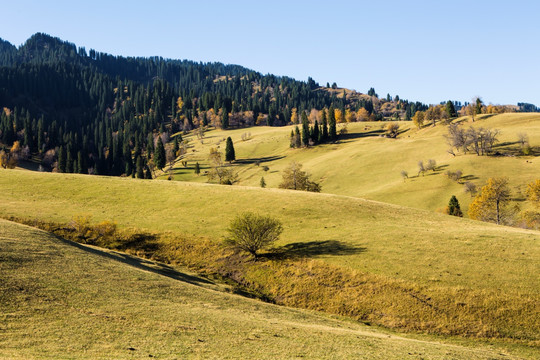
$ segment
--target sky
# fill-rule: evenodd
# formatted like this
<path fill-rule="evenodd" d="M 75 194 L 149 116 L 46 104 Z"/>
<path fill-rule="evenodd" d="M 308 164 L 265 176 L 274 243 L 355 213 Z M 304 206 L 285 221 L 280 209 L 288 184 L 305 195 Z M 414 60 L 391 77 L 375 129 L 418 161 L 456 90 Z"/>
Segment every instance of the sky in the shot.
<path fill-rule="evenodd" d="M 540 29 L 537 18 L 540 13 L 540 2 L 532 0 L 493 1 L 414 1 L 346 1 L 291 0 L 257 1 L 163 1 L 72 1 L 40 1 L 18 0 L 3 3 L 0 21 L 0 37 L 17 46 L 22 45 L 33 33 L 42 32 L 90 49 L 122 56 L 150 56 L 241 65 L 260 72 L 292 77 L 304 81 L 311 77 L 322 85 L 332 83 L 364 93 L 372 86 L 380 96 L 397 95 L 401 98 L 432 104 L 448 100 L 468 101 L 479 95 L 486 104 L 515 104 L 522 101 L 540 105 Z"/>

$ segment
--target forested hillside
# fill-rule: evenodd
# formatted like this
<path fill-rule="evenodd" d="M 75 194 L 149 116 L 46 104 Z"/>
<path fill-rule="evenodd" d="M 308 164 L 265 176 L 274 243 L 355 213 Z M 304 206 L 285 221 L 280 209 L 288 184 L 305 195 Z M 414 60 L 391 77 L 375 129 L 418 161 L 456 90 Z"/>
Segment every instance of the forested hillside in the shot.
<path fill-rule="evenodd" d="M 300 114 L 332 107 L 344 114 L 357 114 L 372 120 L 380 120 L 391 114 L 398 118 L 411 119 L 415 112 L 427 108 L 422 104 L 400 99 L 379 99 L 372 88 L 368 96 L 338 88 L 334 83 L 332 87 L 322 87 L 310 78 L 307 82 L 271 75 L 264 75 L 240 66 L 157 58 L 126 58 L 89 50 L 39 32 L 18 48 L 0 39 L 0 108 L 2 108 L 0 123 L 0 144 L 4 149 L 1 162 L 4 167 L 19 159 L 31 159 L 41 164 L 41 170 L 52 171 L 134 176 L 153 166 L 152 155 L 160 139 L 167 141 L 172 134 L 205 126 L 225 128 L 259 125 L 278 126 L 299 122 Z"/>

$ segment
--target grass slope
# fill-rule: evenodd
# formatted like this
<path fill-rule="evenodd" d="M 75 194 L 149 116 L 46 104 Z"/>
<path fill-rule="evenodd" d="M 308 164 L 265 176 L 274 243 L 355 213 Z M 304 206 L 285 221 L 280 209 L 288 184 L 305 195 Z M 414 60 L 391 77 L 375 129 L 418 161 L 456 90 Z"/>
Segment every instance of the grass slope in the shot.
<path fill-rule="evenodd" d="M 179 358 L 232 359 L 251 357 L 261 359 L 291 358 L 450 359 L 505 359 L 518 358 L 495 348 L 443 344 L 427 339 L 409 339 L 378 331 L 346 320 L 270 305 L 217 291 L 219 286 L 192 274 L 175 271 L 145 260 L 117 253 L 107 252 L 65 241 L 33 228 L 0 220 L 0 359 L 56 358 L 85 359 Z"/>
<path fill-rule="evenodd" d="M 95 220 L 115 220 L 122 226 L 181 235 L 186 233 L 218 240 L 223 237 L 230 219 L 241 211 L 250 210 L 271 214 L 284 222 L 285 231 L 279 245 L 347 271 L 356 271 L 382 277 L 390 282 L 399 282 L 420 292 L 425 300 L 420 299 L 408 309 L 399 309 L 402 293 L 388 294 L 388 310 L 428 313 L 433 324 L 417 324 L 418 329 L 431 328 L 435 333 L 440 323 L 477 329 L 479 336 L 488 336 L 492 330 L 508 339 L 520 339 L 537 343 L 540 326 L 539 302 L 540 245 L 538 232 L 498 226 L 424 211 L 349 197 L 281 190 L 158 181 L 152 181 L 72 175 L 34 173 L 14 170 L 0 172 L 0 188 L 4 191 L 0 215 L 68 223 L 75 214 L 93 214 Z M 265 283 L 267 274 L 252 275 L 253 282 Z M 309 291 L 309 282 L 305 291 L 289 288 L 284 282 L 282 288 L 295 293 Z M 340 291 L 348 302 L 346 292 Z"/>
<path fill-rule="evenodd" d="M 226 131 L 210 130 L 202 141 L 192 138 L 188 160 L 188 168 L 184 168 L 179 164 L 174 168 L 175 180 L 207 182 L 206 176 L 196 176 L 192 168 L 197 160 L 203 167 L 207 166 L 207 156 L 211 147 L 219 147 L 224 151 L 226 136 L 232 136 L 238 161 L 234 165 L 238 171 L 241 185 L 259 186 L 260 178 L 264 176 L 268 187 L 277 187 L 281 180 L 281 171 L 293 160 L 302 163 L 315 179 L 321 181 L 323 192 L 365 198 L 423 209 L 434 210 L 444 208 L 453 194 L 457 196 L 465 212 L 471 200 L 469 195 L 465 194 L 462 185 L 448 179 L 443 172 L 461 170 L 466 179 L 482 186 L 490 176 L 508 176 L 516 198 L 522 198 L 526 184 L 537 178 L 540 173 L 540 163 L 535 156 L 514 156 L 519 153 L 518 133 L 527 133 L 535 155 L 540 155 L 540 114 L 529 113 L 523 114 L 510 113 L 506 114 L 479 116 L 474 123 L 468 118 L 456 119 L 467 128 L 471 126 L 500 129 L 498 152 L 513 156 L 483 157 L 470 154 L 454 156 L 447 153 L 448 146 L 444 137 L 448 127 L 438 124 L 433 128 L 430 124 L 418 131 L 411 122 L 400 122 L 401 133 L 396 140 L 379 137 L 387 123 L 380 122 L 352 123 L 347 125 L 349 133 L 337 144 L 327 144 L 308 149 L 289 149 L 289 136 L 293 126 L 278 128 L 259 127 Z M 434 159 L 440 167 L 438 171 L 417 177 L 418 161 Z M 404 182 L 400 174 L 401 170 L 407 171 L 411 177 Z M 242 141 L 242 134 L 250 132 L 251 140 Z M 262 170 L 265 165 L 271 169 L 267 172 Z M 261 166 L 254 165 L 256 160 L 261 161 Z"/>

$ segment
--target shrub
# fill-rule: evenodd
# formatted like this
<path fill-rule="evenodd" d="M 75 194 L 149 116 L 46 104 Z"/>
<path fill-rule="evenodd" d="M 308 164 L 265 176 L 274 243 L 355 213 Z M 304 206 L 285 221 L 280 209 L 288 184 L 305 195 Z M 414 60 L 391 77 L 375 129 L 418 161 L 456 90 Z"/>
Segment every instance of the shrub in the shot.
<path fill-rule="evenodd" d="M 272 245 L 279 237 L 283 230 L 282 223 L 278 220 L 268 216 L 264 216 L 249 212 L 245 212 L 232 220 L 228 228 L 229 236 L 225 242 L 239 250 L 245 251 L 249 253 L 256 259 L 259 251 Z"/>

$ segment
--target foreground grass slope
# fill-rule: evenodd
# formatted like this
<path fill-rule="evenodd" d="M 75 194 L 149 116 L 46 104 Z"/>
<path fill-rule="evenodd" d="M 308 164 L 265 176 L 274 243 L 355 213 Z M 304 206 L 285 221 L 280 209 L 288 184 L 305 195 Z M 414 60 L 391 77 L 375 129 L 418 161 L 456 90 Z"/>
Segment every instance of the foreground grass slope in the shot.
<path fill-rule="evenodd" d="M 279 244 L 285 251 L 332 266 L 328 274 L 339 268 L 339 274 L 351 273 L 353 288 L 347 290 L 337 281 L 335 291 L 318 299 L 308 290 L 324 292 L 326 284 L 305 281 L 294 286 L 295 271 L 309 272 L 310 262 L 287 272 L 286 266 L 275 263 L 254 270 L 245 277 L 249 283 L 286 304 L 330 311 L 368 319 L 374 310 L 382 325 L 430 332 L 485 337 L 493 336 L 537 345 L 540 326 L 538 302 L 540 285 L 540 249 L 538 232 L 499 226 L 350 197 L 279 190 L 186 183 L 23 172 L 25 171 L 0 171 L 0 188 L 4 191 L 0 215 L 67 223 L 77 214 L 92 214 L 95 220 L 115 220 L 123 228 L 129 227 L 181 236 L 187 234 L 207 237 L 213 242 L 223 238 L 228 223 L 238 212 L 250 210 L 275 216 L 284 223 L 285 231 Z M 355 278 L 355 271 L 368 276 L 368 283 L 385 290 L 385 303 L 377 299 L 376 293 L 362 294 L 362 276 Z M 354 309 L 366 299 L 372 303 L 358 313 L 350 312 L 347 303 Z M 319 272 L 325 268 L 315 263 Z M 282 278 L 271 278 L 275 272 Z"/>
<path fill-rule="evenodd" d="M 449 359 L 509 359 L 517 357 L 493 347 L 481 346 L 472 347 L 444 344 L 426 338 L 409 339 L 382 332 L 345 320 L 271 305 L 221 292 L 218 285 L 189 273 L 174 271 L 152 262 L 118 253 L 107 252 L 65 241 L 33 228 L 0 220 L 0 359 L 58 358 L 107 359 L 155 358 L 160 359 L 187 358 L 223 359 L 256 358 L 261 359 L 292 358 Z"/>
<path fill-rule="evenodd" d="M 523 198 L 526 184 L 537 178 L 540 173 L 540 163 L 535 156 L 540 155 L 540 114 L 525 114 L 509 113 L 497 115 L 481 115 L 473 122 L 467 117 L 455 120 L 467 128 L 471 126 L 500 129 L 499 144 L 495 150 L 505 155 L 495 157 L 477 156 L 473 154 L 452 156 L 447 151 L 449 147 L 444 137 L 448 127 L 439 123 L 435 127 L 428 125 L 419 130 L 410 122 L 400 122 L 400 134 L 397 139 L 381 138 L 386 122 L 368 122 L 347 124 L 348 132 L 338 144 L 326 144 L 307 149 L 289 149 L 289 136 L 293 126 L 279 128 L 259 127 L 226 131 L 214 130 L 208 132 L 202 142 L 189 134 L 192 147 L 187 155 L 188 167 L 184 169 L 179 162 L 174 168 L 175 180 L 206 182 L 208 177 L 194 175 L 193 166 L 197 160 L 205 170 L 210 147 L 218 147 L 224 152 L 226 137 L 231 136 L 235 145 L 237 161 L 234 165 L 238 172 L 241 185 L 259 186 L 260 178 L 264 176 L 268 187 L 277 187 L 281 180 L 281 171 L 293 160 L 304 164 L 304 168 L 312 174 L 314 179 L 321 182 L 323 192 L 365 198 L 423 209 L 435 210 L 444 208 L 452 195 L 456 195 L 465 211 L 472 200 L 465 192 L 463 186 L 443 175 L 448 170 L 452 171 L 461 170 L 466 180 L 482 186 L 490 176 L 508 176 L 516 198 Z M 519 156 L 518 133 L 527 133 L 534 152 L 529 156 Z M 440 167 L 437 171 L 418 176 L 418 161 L 426 161 L 433 158 Z M 405 182 L 399 173 L 404 170 L 410 174 Z M 251 133 L 250 140 L 242 141 L 242 134 Z M 270 171 L 264 171 L 262 166 L 268 166 Z M 258 159 L 260 166 L 255 165 Z"/>

